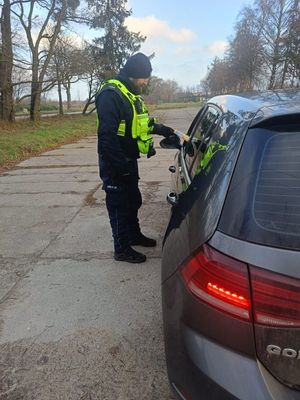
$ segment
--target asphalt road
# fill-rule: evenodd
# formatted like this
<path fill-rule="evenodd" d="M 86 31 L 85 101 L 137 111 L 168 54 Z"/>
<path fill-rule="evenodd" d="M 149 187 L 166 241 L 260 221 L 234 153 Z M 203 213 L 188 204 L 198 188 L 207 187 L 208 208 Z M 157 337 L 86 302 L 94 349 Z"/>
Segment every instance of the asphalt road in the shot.
<path fill-rule="evenodd" d="M 135 265 L 113 261 L 112 238 L 105 206 L 104 194 L 100 187 L 96 151 L 96 136 L 92 136 L 75 144 L 70 144 L 23 162 L 0 177 L 0 400 L 46 400 L 51 399 L 92 400 L 169 400 L 173 399 L 167 381 L 163 346 L 160 289 L 160 265 L 161 243 L 169 213 L 169 207 L 165 200 L 169 187 L 169 175 L 168 168 L 174 156 L 174 151 L 157 148 L 157 156 L 150 159 L 142 158 L 140 162 L 141 187 L 144 203 L 140 213 L 141 225 L 145 234 L 158 239 L 159 243 L 155 249 L 146 249 L 148 260 L 145 264 Z M 179 109 L 159 112 L 165 123 L 184 131 L 189 125 L 197 109 Z"/>

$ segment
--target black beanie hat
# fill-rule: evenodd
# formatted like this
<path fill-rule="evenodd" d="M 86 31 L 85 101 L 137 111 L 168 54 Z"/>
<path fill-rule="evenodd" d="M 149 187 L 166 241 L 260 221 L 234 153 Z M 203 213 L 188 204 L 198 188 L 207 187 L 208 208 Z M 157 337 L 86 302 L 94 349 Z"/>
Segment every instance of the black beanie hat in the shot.
<path fill-rule="evenodd" d="M 138 79 L 139 78 L 149 78 L 151 74 L 152 70 L 152 67 L 150 61 L 148 57 L 142 53 L 137 53 L 129 58 L 125 64 L 123 71 L 129 77 Z"/>

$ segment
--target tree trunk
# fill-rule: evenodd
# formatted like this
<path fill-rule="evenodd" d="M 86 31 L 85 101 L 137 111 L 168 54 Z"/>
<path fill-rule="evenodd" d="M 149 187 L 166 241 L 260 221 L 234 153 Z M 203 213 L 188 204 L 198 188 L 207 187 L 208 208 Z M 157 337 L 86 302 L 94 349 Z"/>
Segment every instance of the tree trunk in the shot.
<path fill-rule="evenodd" d="M 43 85 L 39 82 L 38 73 L 38 55 L 36 51 L 33 53 L 32 64 L 32 73 L 31 94 L 31 101 L 30 114 L 30 118 L 32 121 L 36 121 L 40 120 L 40 115 L 41 93 L 41 85 Z"/>
<path fill-rule="evenodd" d="M 38 121 L 40 120 L 40 116 L 41 96 L 41 85 L 37 82 L 33 81 L 31 87 L 31 100 L 30 115 L 30 119 L 33 121 Z"/>
<path fill-rule="evenodd" d="M 280 11 L 276 28 L 276 37 L 274 40 L 274 48 L 272 60 L 272 66 L 270 79 L 269 84 L 269 89 L 274 89 L 275 87 L 278 68 L 281 63 L 280 50 L 280 38 L 282 34 L 283 28 L 283 19 L 285 2 L 281 0 L 280 5 Z"/>
<path fill-rule="evenodd" d="M 25 23 L 21 19 L 22 24 L 26 31 L 32 54 L 32 74 L 31 97 L 31 101 L 30 120 L 35 121 L 40 120 L 40 113 L 41 95 L 43 87 L 44 78 L 51 58 L 53 54 L 55 44 L 59 33 L 61 29 L 61 26 L 66 14 L 67 6 L 67 0 L 61 0 L 61 6 L 60 10 L 56 15 L 57 21 L 53 31 L 49 45 L 49 48 L 43 63 L 42 66 L 39 59 L 39 53 L 40 51 L 39 46 L 41 41 L 47 24 L 51 17 L 52 17 L 55 10 L 55 6 L 56 2 L 50 2 L 51 6 L 49 10 L 42 29 L 39 33 L 34 45 L 31 34 L 31 27 L 24 27 Z M 30 26 L 32 21 L 30 18 Z"/>
<path fill-rule="evenodd" d="M 12 48 L 11 23 L 10 16 L 10 0 L 4 0 L 2 10 L 1 21 L 2 51 L 0 57 L 0 89 L 1 93 L 0 100 L 0 116 L 2 120 L 9 121 L 14 121 L 15 117 L 14 110 L 13 91 L 12 80 L 13 55 Z"/>
<path fill-rule="evenodd" d="M 85 115 L 90 104 L 92 104 L 94 96 L 92 94 L 93 81 L 93 77 L 91 74 L 90 79 L 88 82 L 89 89 L 88 98 L 86 103 L 83 109 L 82 114 Z"/>
<path fill-rule="evenodd" d="M 59 115 L 63 116 L 62 115 L 64 114 L 63 109 L 62 93 L 61 82 L 59 78 L 58 81 L 58 89 L 59 105 Z"/>
<path fill-rule="evenodd" d="M 284 88 L 284 84 L 285 82 L 288 69 L 288 62 L 287 57 L 284 62 L 284 66 L 283 68 L 281 82 L 280 87 L 281 89 Z"/>
<path fill-rule="evenodd" d="M 274 89 L 275 83 L 276 74 L 277 68 L 277 64 L 274 60 L 272 66 L 271 75 L 270 77 L 268 89 L 270 90 Z"/>
<path fill-rule="evenodd" d="M 71 108 L 71 85 L 70 81 L 68 81 L 65 87 L 66 91 L 67 101 L 67 110 L 69 111 Z"/>
<path fill-rule="evenodd" d="M 87 112 L 87 110 L 90 104 L 93 104 L 91 103 L 93 102 L 88 100 L 85 105 L 83 109 L 82 113 L 84 116 Z"/>

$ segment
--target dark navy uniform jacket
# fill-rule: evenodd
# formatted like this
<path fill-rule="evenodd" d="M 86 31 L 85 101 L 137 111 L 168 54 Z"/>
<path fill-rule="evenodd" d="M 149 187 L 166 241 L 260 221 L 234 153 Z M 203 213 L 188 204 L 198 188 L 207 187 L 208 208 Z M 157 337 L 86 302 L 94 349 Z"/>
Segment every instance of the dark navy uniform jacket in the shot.
<path fill-rule="evenodd" d="M 104 162 L 109 171 L 117 175 L 122 175 L 127 173 L 131 173 L 132 166 L 136 164 L 136 160 L 140 157 L 136 139 L 132 139 L 131 128 L 133 116 L 132 106 L 126 98 L 115 90 L 105 88 L 96 96 L 96 104 L 99 122 L 98 133 L 98 152 L 102 161 Z M 127 76 L 121 72 L 115 79 L 120 80 L 128 89 L 132 93 L 137 94 Z M 126 120 L 126 131 L 124 137 L 117 135 L 118 128 L 121 120 Z"/>

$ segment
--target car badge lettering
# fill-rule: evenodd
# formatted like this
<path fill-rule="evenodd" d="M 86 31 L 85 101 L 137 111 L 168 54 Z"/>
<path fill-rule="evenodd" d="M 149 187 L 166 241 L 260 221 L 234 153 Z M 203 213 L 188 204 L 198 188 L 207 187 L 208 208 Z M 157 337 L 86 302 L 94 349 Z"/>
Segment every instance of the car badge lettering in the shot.
<path fill-rule="evenodd" d="M 269 354 L 271 355 L 282 356 L 287 358 L 296 359 L 294 358 L 300 359 L 300 350 L 296 350 L 291 348 L 282 348 L 279 346 L 274 345 L 270 344 L 272 345 L 268 345 L 266 349 Z"/>

